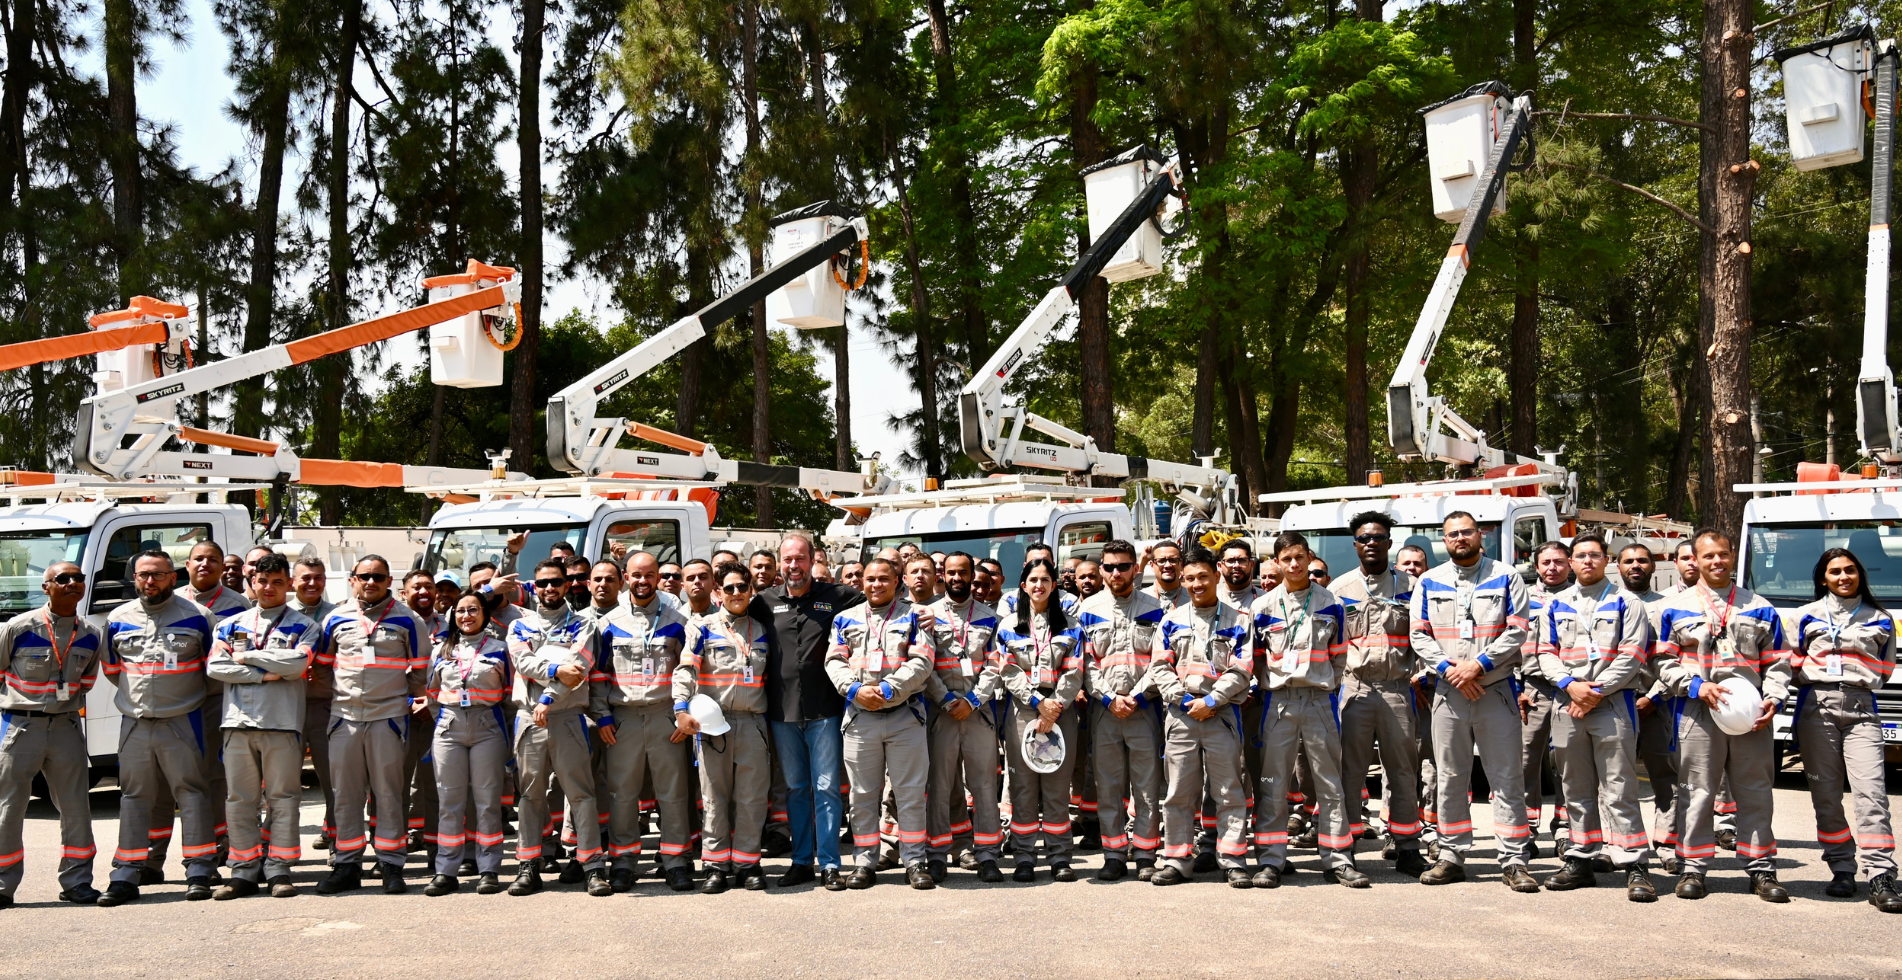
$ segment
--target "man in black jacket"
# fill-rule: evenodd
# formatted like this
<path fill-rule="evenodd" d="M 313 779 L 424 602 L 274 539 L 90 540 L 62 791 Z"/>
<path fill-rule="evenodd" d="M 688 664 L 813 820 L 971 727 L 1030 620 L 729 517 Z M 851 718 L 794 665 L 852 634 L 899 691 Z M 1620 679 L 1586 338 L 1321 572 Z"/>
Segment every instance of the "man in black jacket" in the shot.
<path fill-rule="evenodd" d="M 825 664 L 835 614 L 864 602 L 863 594 L 847 586 L 812 579 L 813 542 L 804 536 L 792 535 L 783 540 L 778 553 L 780 583 L 760 594 L 778 638 L 767 673 L 768 717 L 788 789 L 787 806 L 792 841 L 792 867 L 778 882 L 783 887 L 815 879 L 815 863 L 823 871 L 828 887 L 844 888 L 838 849 L 843 805 L 839 788 L 842 770 L 844 700 L 826 677 Z"/>

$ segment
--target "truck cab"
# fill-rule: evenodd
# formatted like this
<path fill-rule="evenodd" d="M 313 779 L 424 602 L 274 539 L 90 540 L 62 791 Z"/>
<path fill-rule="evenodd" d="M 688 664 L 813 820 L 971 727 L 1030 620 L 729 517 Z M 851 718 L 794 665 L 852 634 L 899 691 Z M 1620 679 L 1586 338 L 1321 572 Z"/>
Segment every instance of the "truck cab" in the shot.
<path fill-rule="evenodd" d="M 216 542 L 228 552 L 248 550 L 254 542 L 249 511 L 236 504 L 149 503 L 132 502 L 103 493 L 82 499 L 57 499 L 69 495 L 48 490 L 54 499 L 0 507 L 0 620 L 37 611 L 47 600 L 40 587 L 45 569 L 53 562 L 75 561 L 87 575 L 87 588 L 79 609 L 101 631 L 110 612 L 137 597 L 132 577 L 131 559 L 144 550 L 165 550 L 181 568 L 193 547 L 204 541 Z M 115 687 L 102 676 L 87 697 L 84 720 L 88 750 L 94 770 L 116 766 L 120 715 L 114 702 Z M 135 485 L 128 485 L 126 492 L 138 492 Z"/>
<path fill-rule="evenodd" d="M 1349 524 L 1353 517 L 1368 510 L 1386 513 L 1394 522 L 1390 558 L 1396 558 L 1400 550 L 1413 545 L 1426 551 L 1428 568 L 1448 560 L 1440 532 L 1447 514 L 1464 510 L 1473 515 L 1480 529 L 1484 555 L 1515 567 L 1528 582 L 1534 580 L 1533 553 L 1542 542 L 1559 539 L 1562 527 L 1555 503 L 1544 495 L 1517 496 L 1449 489 L 1426 495 L 1370 496 L 1361 493 L 1347 499 L 1325 500 L 1331 490 L 1314 490 L 1311 501 L 1288 506 L 1281 518 L 1282 531 L 1300 531 L 1335 576 L 1358 566 Z M 1275 496 L 1293 498 L 1302 494 L 1298 491 Z M 1339 488 L 1358 492 L 1367 488 Z"/>
<path fill-rule="evenodd" d="M 433 573 L 449 570 L 459 573 L 466 584 L 469 568 L 484 561 L 499 562 L 506 552 L 507 538 L 521 530 L 529 533 L 520 557 L 519 571 L 526 580 L 534 563 L 547 557 L 553 544 L 565 541 L 578 555 L 622 561 L 638 551 L 649 551 L 664 564 L 707 555 L 712 551 L 711 501 L 642 499 L 635 495 L 520 496 L 445 505 L 432 517 L 422 567 Z"/>
<path fill-rule="evenodd" d="M 1069 558 L 1097 558 L 1108 541 L 1136 539 L 1131 514 L 1118 490 L 1071 487 L 1051 478 L 1015 477 L 1007 481 L 987 480 L 950 481 L 945 490 L 851 498 L 839 502 L 840 506 L 866 511 L 863 522 L 855 527 L 859 560 L 875 557 L 882 550 L 912 543 L 927 552 L 965 552 L 978 559 L 994 558 L 1004 567 L 1006 589 L 1016 587 L 1028 545 L 1042 541 L 1054 546 L 1059 564 Z"/>

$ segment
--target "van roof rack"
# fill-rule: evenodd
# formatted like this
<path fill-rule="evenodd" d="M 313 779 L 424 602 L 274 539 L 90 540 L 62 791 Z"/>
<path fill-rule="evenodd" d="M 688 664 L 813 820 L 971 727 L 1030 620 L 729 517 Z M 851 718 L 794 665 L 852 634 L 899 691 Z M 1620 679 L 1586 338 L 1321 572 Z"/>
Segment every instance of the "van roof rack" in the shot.
<path fill-rule="evenodd" d="M 1306 504 L 1334 501 L 1387 499 L 1393 498 L 1496 494 L 1501 490 L 1540 485 L 1563 485 L 1563 477 L 1550 471 L 1512 476 L 1390 484 L 1379 486 L 1339 486 L 1261 494 L 1257 499 L 1263 503 L 1285 503 Z"/>
<path fill-rule="evenodd" d="M 1740 484 L 1732 486 L 1735 492 L 1767 495 L 1885 491 L 1902 490 L 1902 479 L 1892 478 L 1853 478 L 1828 481 L 1807 481 L 1780 483 Z"/>
<path fill-rule="evenodd" d="M 212 494 L 212 503 L 223 503 L 226 494 L 270 489 L 270 483 L 205 483 L 186 480 L 156 480 L 144 482 L 124 482 L 85 478 L 61 473 L 50 482 L 22 483 L 10 479 L 12 471 L 0 471 L 0 501 L 11 507 L 29 501 L 49 503 L 78 502 L 111 502 L 190 503 L 191 499 L 173 500 L 177 497 L 193 498 L 201 494 Z"/>
<path fill-rule="evenodd" d="M 880 510 L 922 509 L 970 504 L 994 504 L 1012 502 L 1122 502 L 1123 496 L 1121 489 L 1074 486 L 1067 483 L 1064 478 L 1013 474 L 1000 478 L 948 480 L 941 489 L 904 493 L 837 498 L 830 502 L 833 506 L 862 516 Z"/>
<path fill-rule="evenodd" d="M 722 483 L 681 479 L 571 476 L 559 478 L 535 480 L 492 480 L 460 485 L 449 484 L 404 487 L 406 492 L 445 499 L 454 504 L 502 499 L 625 495 L 661 491 L 685 491 L 722 487 Z"/>

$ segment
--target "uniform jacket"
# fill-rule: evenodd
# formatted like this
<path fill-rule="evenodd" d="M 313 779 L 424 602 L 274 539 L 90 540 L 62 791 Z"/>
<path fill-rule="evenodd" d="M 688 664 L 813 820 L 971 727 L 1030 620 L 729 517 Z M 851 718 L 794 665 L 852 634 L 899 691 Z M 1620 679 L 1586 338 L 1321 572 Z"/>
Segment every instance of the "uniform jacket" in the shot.
<path fill-rule="evenodd" d="M 313 646 L 319 634 L 317 624 L 286 603 L 273 610 L 254 608 L 227 618 L 216 627 L 207 672 L 210 678 L 225 685 L 221 727 L 302 732 L 305 713 L 306 684 L 303 678 L 315 657 Z M 281 680 L 264 682 L 265 675 L 277 675 Z"/>
<path fill-rule="evenodd" d="M 333 678 L 332 716 L 359 723 L 403 717 L 409 709 L 409 698 L 422 695 L 427 664 L 423 633 L 415 613 L 393 595 L 369 606 L 354 598 L 338 604 L 321 625 L 316 662 L 331 669 Z"/>
<path fill-rule="evenodd" d="M 506 701 L 512 686 L 514 672 L 506 646 L 485 631 L 471 637 L 446 638 L 435 646 L 426 675 L 426 691 L 429 698 L 444 707 L 463 707 L 463 693 L 468 694 L 468 707 L 498 707 Z"/>
<path fill-rule="evenodd" d="M 833 642 L 825 663 L 829 682 L 849 704 L 863 685 L 874 685 L 893 706 L 923 692 L 934 669 L 935 650 L 931 633 L 919 625 L 920 615 L 908 600 L 896 597 L 883 608 L 875 608 L 868 602 L 839 613 L 833 622 Z"/>
<path fill-rule="evenodd" d="M 1384 574 L 1371 577 L 1357 567 L 1334 580 L 1331 589 L 1342 604 L 1344 632 L 1348 647 L 1345 669 L 1347 674 L 1369 683 L 1407 680 L 1424 669 L 1412 647 L 1410 632 L 1410 606 L 1416 586 L 1413 577 L 1392 567 Z"/>
<path fill-rule="evenodd" d="M 1271 691 L 1291 687 L 1308 687 L 1331 691 L 1338 690 L 1344 676 L 1343 667 L 1348 649 L 1344 636 L 1344 608 L 1331 591 L 1310 579 L 1310 586 L 1299 593 L 1290 592 L 1284 584 L 1257 600 L 1251 613 L 1255 632 L 1255 644 L 1262 662 L 1259 682 Z"/>
<path fill-rule="evenodd" d="M 590 637 L 600 627 L 564 604 L 554 610 L 529 609 L 510 626 L 507 646 L 514 671 L 513 700 L 526 711 L 538 703 L 553 711 L 580 711 L 589 707 L 596 657 Z M 583 681 L 569 688 L 555 677 L 561 666 L 577 666 L 582 669 Z"/>
<path fill-rule="evenodd" d="M 230 589 L 220 583 L 202 593 L 188 584 L 181 587 L 177 590 L 179 594 L 211 611 L 214 616 L 214 622 L 221 622 L 250 608 L 252 604 L 242 591 Z"/>
<path fill-rule="evenodd" d="M 684 711 L 693 692 L 692 672 L 683 662 L 685 656 L 702 656 L 705 631 L 690 622 L 678 607 L 665 604 L 657 596 L 644 607 L 631 605 L 619 607 L 599 622 L 590 635 L 594 667 L 590 685 L 589 714 L 603 724 L 614 725 L 613 709 L 618 706 L 673 706 L 674 711 Z"/>
<path fill-rule="evenodd" d="M 934 670 L 927 682 L 925 696 L 933 704 L 943 704 L 962 696 L 976 708 L 993 699 L 1001 688 L 1000 668 L 995 641 L 999 625 L 997 616 L 990 606 L 970 596 L 963 604 L 954 602 L 946 595 L 930 605 L 935 619 L 933 628 Z"/>
<path fill-rule="evenodd" d="M 1514 569 L 1484 555 L 1473 566 L 1463 568 L 1450 560 L 1429 570 L 1419 579 L 1413 598 L 1411 639 L 1415 651 L 1429 668 L 1443 674 L 1455 663 L 1477 661 L 1484 670 L 1478 682 L 1485 687 L 1509 678 L 1522 657 L 1522 648 L 1529 633 L 1529 600 L 1526 585 Z M 1464 637 L 1461 622 L 1471 620 L 1471 638 Z"/>
<path fill-rule="evenodd" d="M 1119 599 L 1107 588 L 1086 599 L 1079 608 L 1079 626 L 1084 636 L 1085 687 L 1090 697 L 1107 708 L 1116 696 L 1135 697 L 1139 707 L 1146 708 L 1158 693 L 1150 669 L 1166 611 L 1160 600 L 1144 590 L 1133 590 L 1128 597 Z"/>
<path fill-rule="evenodd" d="M 212 642 L 211 612 L 176 593 L 155 608 L 138 598 L 120 605 L 108 617 L 103 665 L 105 673 L 118 684 L 115 702 L 122 714 L 135 718 L 158 719 L 177 717 L 199 708 L 207 695 L 205 660 Z"/>
<path fill-rule="evenodd" d="M 1737 585 L 1717 595 L 1701 586 L 1671 596 L 1660 609 L 1659 638 L 1654 655 L 1661 683 L 1674 695 L 1697 698 L 1706 682 L 1720 682 L 1732 676 L 1742 676 L 1758 688 L 1766 699 L 1783 700 L 1788 696 L 1792 676 L 1788 650 L 1778 612 L 1767 600 Z M 1729 638 L 1731 651 L 1726 654 L 1719 640 Z"/>
<path fill-rule="evenodd" d="M 1546 600 L 1538 631 L 1539 673 L 1553 685 L 1557 699 L 1570 700 L 1564 689 L 1573 680 L 1585 681 L 1607 696 L 1622 690 L 1645 690 L 1644 667 L 1651 649 L 1649 620 L 1641 600 L 1608 577 L 1589 588 L 1576 583 Z"/>
<path fill-rule="evenodd" d="M 1178 585 L 1175 589 L 1165 592 L 1161 590 L 1159 583 L 1155 583 L 1141 590 L 1158 599 L 1165 611 L 1172 611 L 1177 608 L 1191 604 L 1192 600 L 1191 595 L 1186 586 Z"/>
<path fill-rule="evenodd" d="M 334 694 L 333 669 L 314 660 L 305 675 L 305 696 L 307 701 L 330 701 Z M 318 625 L 319 629 L 336 607 L 335 603 L 324 600 L 314 604 L 306 604 L 294 597 L 287 602 L 292 608 Z"/>
<path fill-rule="evenodd" d="M 1163 619 L 1161 641 L 1150 667 L 1151 678 L 1165 703 L 1185 709 L 1191 700 L 1202 697 L 1213 707 L 1240 703 L 1246 696 L 1252 681 L 1254 632 L 1250 613 L 1219 603 L 1204 609 L 1190 604 L 1169 611 Z"/>
<path fill-rule="evenodd" d="M 1792 664 L 1795 681 L 1799 686 L 1834 683 L 1874 690 L 1882 687 L 1894 671 L 1896 659 L 1895 623 L 1892 615 L 1859 599 L 1846 601 L 1832 594 L 1797 609 Z"/>
<path fill-rule="evenodd" d="M 767 669 L 776 637 L 769 624 L 763 624 L 747 613 L 736 618 L 721 607 L 700 619 L 698 625 L 704 637 L 700 652 L 688 654 L 684 660 L 689 684 L 689 699 L 694 693 L 705 694 L 715 700 L 726 715 L 764 713 L 767 706 L 765 686 Z"/>
<path fill-rule="evenodd" d="M 97 680 L 102 647 L 100 633 L 84 616 L 54 617 L 45 606 L 14 617 L 0 627 L 0 710 L 64 713 L 84 707 L 86 694 Z M 55 648 L 55 633 L 49 627 L 49 620 L 68 631 L 67 641 Z M 68 690 L 65 699 L 59 697 L 62 681 Z"/>
<path fill-rule="evenodd" d="M 1044 698 L 1053 698 L 1067 708 L 1083 689 L 1082 652 L 1084 637 L 1077 620 L 1066 615 L 1069 625 L 1060 630 L 1053 630 L 1048 620 L 1032 613 L 1029 633 L 1021 633 L 1018 617 L 1007 615 L 1000 624 L 997 641 L 1000 668 L 999 683 L 1019 704 L 1036 708 Z"/>

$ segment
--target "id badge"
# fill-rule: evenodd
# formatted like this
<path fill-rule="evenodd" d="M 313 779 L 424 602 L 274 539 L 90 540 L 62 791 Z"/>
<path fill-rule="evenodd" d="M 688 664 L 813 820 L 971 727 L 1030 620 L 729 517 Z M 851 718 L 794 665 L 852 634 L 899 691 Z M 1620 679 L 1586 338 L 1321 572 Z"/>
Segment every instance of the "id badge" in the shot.
<path fill-rule="evenodd" d="M 1721 662 L 1728 663 L 1736 662 L 1738 658 L 1734 641 L 1727 636 L 1719 639 L 1716 645 Z"/>
<path fill-rule="evenodd" d="M 652 657 L 644 657 L 641 661 L 641 674 L 644 676 L 652 676 L 655 672 L 655 665 Z"/>
<path fill-rule="evenodd" d="M 864 659 L 864 665 L 863 670 L 867 672 L 876 673 L 883 670 L 884 654 L 882 649 L 873 649 L 866 652 Z"/>
<path fill-rule="evenodd" d="M 235 652 L 241 653 L 250 651 L 252 648 L 252 641 L 250 632 L 237 631 L 233 633 L 232 644 Z"/>
<path fill-rule="evenodd" d="M 969 656 L 965 656 L 960 658 L 959 662 L 962 675 L 966 678 L 975 678 L 974 664 Z"/>
<path fill-rule="evenodd" d="M 1841 655 L 1836 653 L 1832 653 L 1825 656 L 1825 671 L 1826 676 L 1839 677 L 1843 676 L 1843 659 Z"/>
<path fill-rule="evenodd" d="M 174 637 L 168 635 L 163 638 L 164 653 L 163 658 L 165 669 L 170 670 L 177 669 L 179 662 L 179 656 Z"/>
<path fill-rule="evenodd" d="M 742 678 L 744 683 L 749 685 L 753 683 L 755 677 L 753 668 L 749 660 L 743 666 Z"/>
<path fill-rule="evenodd" d="M 1033 686 L 1040 689 L 1043 685 L 1043 676 L 1044 666 L 1040 663 L 1035 666 L 1033 673 Z"/>
<path fill-rule="evenodd" d="M 1469 618 L 1460 620 L 1459 627 L 1459 639 L 1469 641 L 1474 639 L 1476 635 L 1475 623 L 1472 619 Z"/>
<path fill-rule="evenodd" d="M 460 694 L 460 706 L 464 709 L 472 707 L 472 701 L 470 693 L 464 689 Z"/>
<path fill-rule="evenodd" d="M 1596 642 L 1595 638 L 1588 632 L 1586 638 L 1586 645 L 1588 652 L 1589 659 L 1594 661 L 1604 659 L 1604 654 L 1602 650 Z"/>
<path fill-rule="evenodd" d="M 57 685 L 57 700 L 63 702 L 70 699 L 72 691 L 70 685 L 63 681 Z"/>

